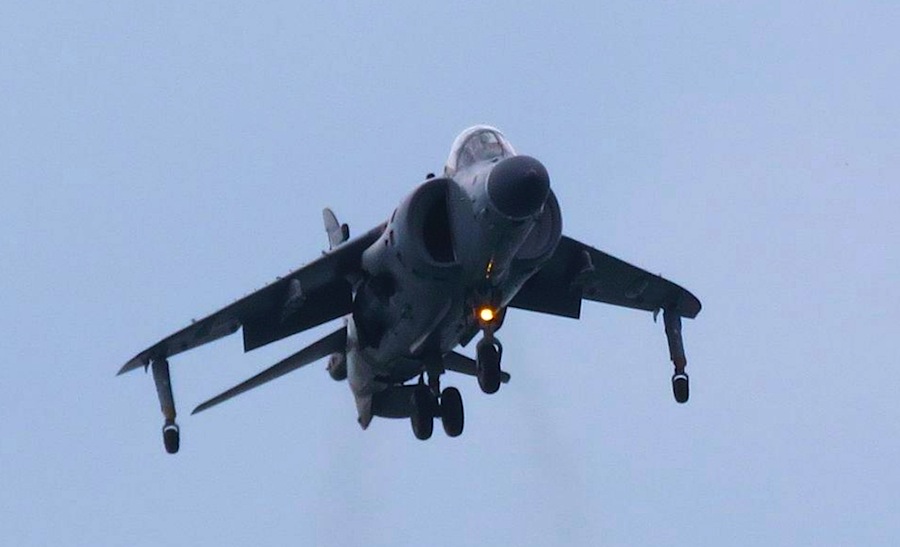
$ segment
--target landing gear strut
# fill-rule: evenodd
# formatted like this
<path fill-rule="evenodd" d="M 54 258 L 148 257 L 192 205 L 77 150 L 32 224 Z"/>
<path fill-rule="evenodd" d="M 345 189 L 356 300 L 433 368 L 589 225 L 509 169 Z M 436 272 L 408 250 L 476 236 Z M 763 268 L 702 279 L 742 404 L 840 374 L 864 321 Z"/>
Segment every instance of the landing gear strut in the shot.
<path fill-rule="evenodd" d="M 675 367 L 675 371 L 672 377 L 672 382 L 673 392 L 675 399 L 678 403 L 684 403 L 688 401 L 689 397 L 689 378 L 685 371 L 687 362 L 685 354 L 682 335 L 681 316 L 671 309 L 666 309 L 664 312 L 664 324 L 670 353 L 670 357 Z"/>
<path fill-rule="evenodd" d="M 170 455 L 178 452 L 180 445 L 180 435 L 179 428 L 175 421 L 176 413 L 170 378 L 168 361 L 164 359 L 160 359 L 152 361 L 152 367 L 153 375 L 162 412 L 165 419 L 164 425 L 162 430 L 165 449 Z"/>
<path fill-rule="evenodd" d="M 443 427 L 447 436 L 454 437 L 461 435 L 464 427 L 464 410 L 461 396 L 458 390 L 452 386 L 441 391 L 440 382 L 440 376 L 444 371 L 440 358 L 430 359 L 426 364 L 427 386 L 423 374 L 412 395 L 410 419 L 413 431 L 417 439 L 426 440 L 432 436 L 435 417 L 441 418 Z"/>

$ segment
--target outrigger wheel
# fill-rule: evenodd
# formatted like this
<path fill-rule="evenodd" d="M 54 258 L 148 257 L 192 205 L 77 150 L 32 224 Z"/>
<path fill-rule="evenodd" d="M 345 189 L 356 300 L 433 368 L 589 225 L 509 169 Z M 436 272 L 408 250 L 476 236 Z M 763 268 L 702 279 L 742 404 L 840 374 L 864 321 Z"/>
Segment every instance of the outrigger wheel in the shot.
<path fill-rule="evenodd" d="M 670 353 L 670 357 L 674 365 L 675 371 L 672 377 L 672 384 L 674 397 L 677 402 L 682 404 L 687 402 L 689 398 L 689 378 L 685 371 L 687 363 L 683 343 L 681 317 L 677 312 L 671 309 L 664 309 L 664 324 Z"/>
<path fill-rule="evenodd" d="M 180 435 L 179 428 L 175 421 L 176 415 L 175 405 L 172 390 L 168 363 L 166 359 L 155 359 L 152 363 L 152 370 L 162 413 L 165 419 L 162 431 L 165 449 L 170 454 L 174 454 L 178 452 L 180 445 Z"/>
<path fill-rule="evenodd" d="M 165 448 L 168 454 L 174 454 L 178 452 L 180 445 L 180 434 L 178 425 L 172 420 L 167 420 L 162 429 Z"/>
<path fill-rule="evenodd" d="M 672 381 L 673 392 L 676 402 L 681 403 L 686 403 L 689 398 L 689 377 L 685 372 L 680 374 L 673 374 Z"/>

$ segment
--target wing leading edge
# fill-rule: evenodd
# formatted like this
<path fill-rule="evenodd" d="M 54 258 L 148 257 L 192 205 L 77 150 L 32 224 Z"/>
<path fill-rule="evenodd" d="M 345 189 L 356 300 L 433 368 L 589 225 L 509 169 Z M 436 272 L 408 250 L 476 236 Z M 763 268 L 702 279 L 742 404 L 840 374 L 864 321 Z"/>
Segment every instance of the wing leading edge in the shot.
<path fill-rule="evenodd" d="M 336 331 L 263 371 L 257 375 L 197 406 L 191 414 L 195 414 L 232 398 L 245 392 L 334 353 L 345 351 L 347 335 L 345 326 Z"/>
<path fill-rule="evenodd" d="M 118 375 L 148 365 L 155 360 L 161 360 L 230 335 L 244 326 L 244 346 L 247 351 L 313 327 L 351 312 L 352 298 L 350 279 L 359 272 L 362 252 L 378 239 L 385 228 L 383 224 L 366 233 L 333 249 L 309 264 L 171 335 L 136 355 L 119 370 Z"/>
<path fill-rule="evenodd" d="M 573 318 L 580 317 L 581 303 L 583 299 L 652 312 L 663 310 L 681 317 L 694 318 L 701 311 L 701 303 L 695 296 L 685 289 L 659 275 L 655 275 L 571 238 L 564 236 L 550 260 L 522 288 L 510 303 L 512 307 Z"/>

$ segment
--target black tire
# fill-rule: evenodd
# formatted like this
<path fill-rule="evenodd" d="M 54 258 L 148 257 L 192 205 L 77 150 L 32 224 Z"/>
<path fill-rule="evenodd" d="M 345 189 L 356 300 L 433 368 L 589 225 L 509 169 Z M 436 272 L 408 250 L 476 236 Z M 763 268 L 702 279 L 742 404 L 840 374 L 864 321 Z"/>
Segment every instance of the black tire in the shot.
<path fill-rule="evenodd" d="M 500 364 L 501 352 L 498 347 L 493 344 L 482 341 L 477 348 L 476 372 L 479 385 L 483 392 L 487 394 L 491 394 L 496 393 L 499 389 L 501 381 L 501 373 Z"/>
<path fill-rule="evenodd" d="M 689 398 L 689 379 L 687 374 L 681 373 L 673 376 L 672 379 L 673 393 L 676 401 L 682 404 L 687 402 Z"/>
<path fill-rule="evenodd" d="M 449 387 L 444 389 L 441 396 L 440 405 L 442 424 L 446 434 L 450 437 L 457 437 L 463 432 L 464 424 L 464 412 L 462 399 L 459 391 L 454 387 Z"/>
<path fill-rule="evenodd" d="M 420 386 L 413 392 L 412 409 L 410 418 L 413 431 L 417 439 L 422 440 L 427 440 L 433 435 L 435 399 L 430 389 L 425 386 Z"/>
<path fill-rule="evenodd" d="M 180 447 L 180 438 L 179 429 L 177 425 L 173 423 L 167 423 L 163 428 L 164 445 L 167 453 L 172 454 L 177 453 Z"/>

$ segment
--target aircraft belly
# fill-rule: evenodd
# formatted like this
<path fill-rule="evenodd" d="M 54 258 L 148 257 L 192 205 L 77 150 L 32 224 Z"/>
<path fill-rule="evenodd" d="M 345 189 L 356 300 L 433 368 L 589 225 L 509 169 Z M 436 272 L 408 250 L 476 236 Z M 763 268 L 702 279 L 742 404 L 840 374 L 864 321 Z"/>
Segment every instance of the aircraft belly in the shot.
<path fill-rule="evenodd" d="M 390 299 L 389 306 L 378 306 L 378 310 L 363 310 L 348 321 L 348 346 L 347 357 L 348 379 L 357 404 L 360 425 L 365 429 L 372 419 L 372 398 L 376 393 L 405 382 L 419 375 L 423 369 L 423 357 L 429 353 L 440 355 L 453 349 L 459 342 L 460 325 L 463 321 L 464 301 L 448 282 L 417 280 L 412 283 L 398 287 L 397 293 Z M 377 345 L 365 344 L 365 337 L 360 337 L 357 321 L 377 320 L 384 330 Z"/>
<path fill-rule="evenodd" d="M 358 421 L 363 429 L 367 428 L 372 418 L 372 396 L 377 391 L 374 371 L 370 360 L 366 355 L 359 342 L 359 336 L 355 321 L 352 317 L 348 319 L 347 349 L 346 357 L 347 361 L 347 376 L 350 387 L 355 399 L 358 413 Z"/>

